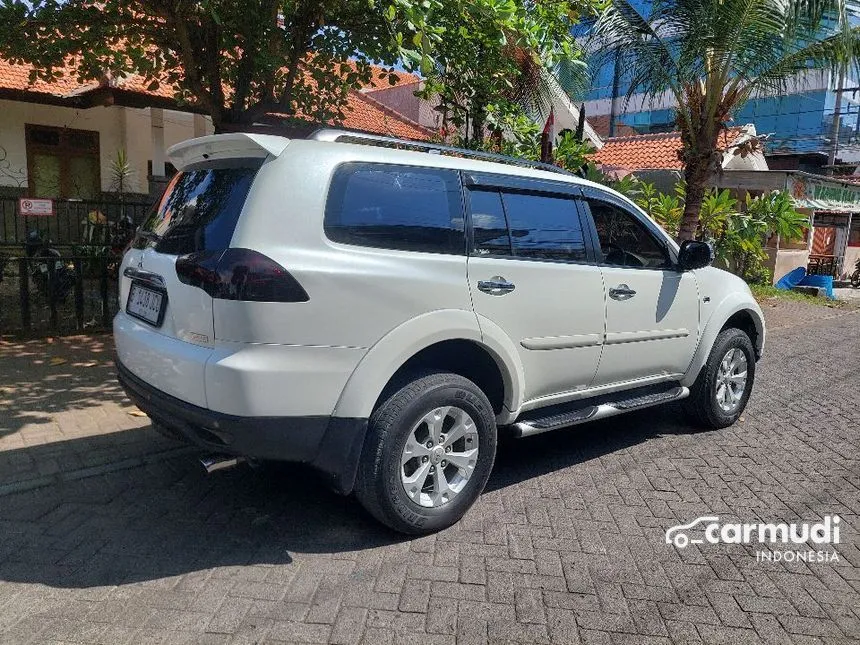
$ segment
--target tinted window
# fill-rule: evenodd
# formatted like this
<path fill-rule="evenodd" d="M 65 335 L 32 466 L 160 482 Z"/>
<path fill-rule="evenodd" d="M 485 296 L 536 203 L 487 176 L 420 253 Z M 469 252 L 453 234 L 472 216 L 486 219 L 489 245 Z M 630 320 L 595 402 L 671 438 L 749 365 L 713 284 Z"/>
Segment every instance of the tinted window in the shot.
<path fill-rule="evenodd" d="M 458 174 L 454 171 L 373 164 L 346 164 L 335 173 L 325 214 L 325 231 L 329 239 L 337 242 L 382 248 L 430 252 L 463 254 L 465 250 L 464 231 Z"/>
<path fill-rule="evenodd" d="M 174 177 L 160 200 L 155 204 L 141 227 L 141 231 L 152 234 L 148 237 L 139 235 L 135 241 L 135 247 L 140 248 L 155 242 L 157 251 L 172 254 L 182 254 L 206 250 L 219 250 L 228 248 L 248 192 L 259 167 L 259 163 L 254 163 L 252 167 L 210 168 L 181 172 Z"/>
<path fill-rule="evenodd" d="M 494 255 L 511 255 L 511 240 L 500 194 L 496 191 L 470 191 L 469 196 L 471 219 L 473 230 L 475 254 L 479 256 Z"/>
<path fill-rule="evenodd" d="M 620 266 L 658 268 L 669 266 L 669 261 L 665 248 L 635 215 L 612 204 L 594 199 L 586 199 L 597 231 L 604 264 Z"/>
<path fill-rule="evenodd" d="M 583 234 L 575 204 L 572 199 L 540 195 L 502 192 L 502 198 L 510 229 L 514 254 L 519 257 L 574 261 L 586 261 L 586 249 Z"/>

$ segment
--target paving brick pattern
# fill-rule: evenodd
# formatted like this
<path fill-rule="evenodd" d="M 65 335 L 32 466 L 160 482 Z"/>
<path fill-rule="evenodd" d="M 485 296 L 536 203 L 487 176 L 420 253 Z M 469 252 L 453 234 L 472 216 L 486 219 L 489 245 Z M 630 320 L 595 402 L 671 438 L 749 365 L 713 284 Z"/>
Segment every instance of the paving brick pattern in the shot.
<path fill-rule="evenodd" d="M 668 409 L 653 410 L 518 442 L 503 441 L 487 492 L 459 525 L 436 535 L 408 541 L 377 526 L 353 501 L 324 492 L 312 472 L 290 465 L 235 470 L 205 477 L 189 455 L 174 455 L 143 466 L 0 497 L 0 642 L 5 643 L 463 643 L 847 643 L 860 641 L 860 314 L 790 319 L 783 311 L 785 322 L 772 331 L 754 395 L 742 423 L 720 432 L 693 432 Z M 838 563 L 757 562 L 752 548 L 738 545 L 692 545 L 680 550 L 663 542 L 666 528 L 710 513 L 735 521 L 813 521 L 836 512 L 842 517 Z M 111 434 L 153 437 L 137 418 L 116 411 L 104 413 L 127 428 Z M 85 455 L 98 436 L 69 436 L 60 444 L 66 454 Z M 42 413 L 37 397 L 29 413 L 16 403 L 18 419 Z M 123 406 L 108 383 L 105 406 Z M 34 448 L 28 444 L 5 452 L 26 454 Z M 86 414 L 101 415 L 94 404 Z"/>
<path fill-rule="evenodd" d="M 109 334 L 17 342 L 0 340 L 0 493 L 16 486 L 29 486 L 111 465 L 139 461 L 147 456 L 173 449 L 176 445 L 152 431 L 148 418 L 134 415 L 140 413 L 125 396 L 115 378 L 112 339 Z"/>

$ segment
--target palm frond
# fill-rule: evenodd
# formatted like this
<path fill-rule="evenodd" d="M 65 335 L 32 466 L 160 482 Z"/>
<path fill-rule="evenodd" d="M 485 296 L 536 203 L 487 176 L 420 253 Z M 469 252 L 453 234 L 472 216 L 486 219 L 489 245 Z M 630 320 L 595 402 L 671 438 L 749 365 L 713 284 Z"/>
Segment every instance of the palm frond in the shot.
<path fill-rule="evenodd" d="M 812 69 L 822 69 L 837 73 L 852 66 L 856 72 L 860 55 L 860 26 L 819 41 L 811 42 L 775 61 L 767 67 L 757 70 L 756 74 L 745 82 L 742 88 L 744 100 L 755 94 L 764 95 L 785 93 L 790 83 L 794 81 L 804 82 L 801 74 Z"/>
<path fill-rule="evenodd" d="M 655 4 L 653 14 L 646 18 L 626 0 L 612 0 L 595 23 L 594 34 L 605 51 L 621 52 L 617 59 L 622 73 L 629 81 L 628 100 L 633 94 L 641 93 L 653 99 L 669 90 L 680 99 L 683 75 L 677 59 L 677 53 L 663 35 L 682 28 L 677 21 L 670 26 L 659 19 L 660 6 Z"/>
<path fill-rule="evenodd" d="M 589 83 L 587 65 L 578 57 L 564 58 L 552 69 L 548 69 L 534 53 L 524 49 L 511 47 L 508 55 L 515 61 L 519 72 L 517 76 L 511 80 L 511 86 L 505 98 L 521 105 L 526 112 L 534 117 L 545 116 L 549 113 L 554 99 L 561 98 L 570 100 L 570 93 L 584 92 Z"/>

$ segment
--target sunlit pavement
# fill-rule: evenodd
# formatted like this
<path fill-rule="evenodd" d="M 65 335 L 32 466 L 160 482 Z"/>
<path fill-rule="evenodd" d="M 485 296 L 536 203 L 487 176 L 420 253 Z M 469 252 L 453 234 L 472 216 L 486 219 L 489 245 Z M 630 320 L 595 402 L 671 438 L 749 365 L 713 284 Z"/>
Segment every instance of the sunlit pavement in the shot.
<path fill-rule="evenodd" d="M 288 464 L 204 475 L 193 455 L 157 435 L 126 400 L 113 379 L 109 337 L 0 344 L 0 642 L 129 643 L 151 642 L 428 643 L 516 642 L 589 643 L 747 642 L 848 643 L 860 636 L 860 314 L 799 303 L 764 304 L 771 329 L 755 392 L 742 423 L 721 432 L 694 432 L 671 409 L 653 410 L 518 442 L 503 442 L 487 491 L 461 524 L 434 536 L 409 541 L 378 526 L 351 500 L 328 493 L 310 471 Z M 834 513 L 841 517 L 841 542 L 826 548 L 839 554 L 836 562 L 761 562 L 754 556 L 760 545 L 701 544 L 679 549 L 664 542 L 666 528 L 712 514 L 727 522 L 812 522 Z"/>
<path fill-rule="evenodd" d="M 848 287 L 846 288 L 840 288 L 834 289 L 834 294 L 838 300 L 860 301 L 860 289 L 857 289 Z"/>

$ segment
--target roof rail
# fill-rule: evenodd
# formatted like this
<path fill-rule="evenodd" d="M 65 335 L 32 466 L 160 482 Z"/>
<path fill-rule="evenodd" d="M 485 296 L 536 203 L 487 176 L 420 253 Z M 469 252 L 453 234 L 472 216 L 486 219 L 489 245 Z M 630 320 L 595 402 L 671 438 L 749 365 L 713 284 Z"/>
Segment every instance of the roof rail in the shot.
<path fill-rule="evenodd" d="M 347 130 L 330 128 L 321 128 L 310 134 L 307 139 L 319 141 L 351 143 L 395 148 L 428 153 L 462 157 L 542 170 L 569 176 L 577 176 L 576 174 L 551 164 L 523 159 L 501 154 L 474 150 L 421 141 L 416 141 Z"/>

